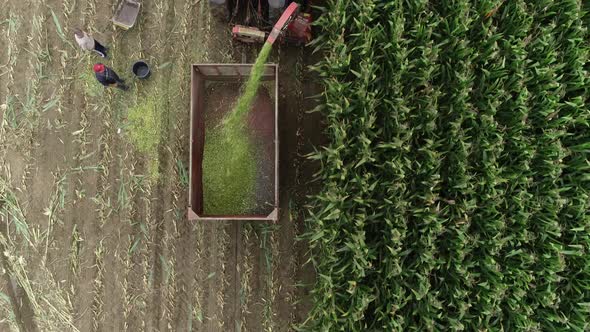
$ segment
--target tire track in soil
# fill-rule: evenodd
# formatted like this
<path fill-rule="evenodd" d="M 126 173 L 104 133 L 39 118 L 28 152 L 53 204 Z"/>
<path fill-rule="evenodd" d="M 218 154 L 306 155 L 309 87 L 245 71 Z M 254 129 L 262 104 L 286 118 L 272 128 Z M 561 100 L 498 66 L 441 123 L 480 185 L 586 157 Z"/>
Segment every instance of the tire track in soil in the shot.
<path fill-rule="evenodd" d="M 127 258 L 130 262 L 125 277 L 125 289 L 126 295 L 124 311 L 125 331 L 141 331 L 145 329 L 145 315 L 147 311 L 149 289 L 145 286 L 149 271 L 148 262 L 151 261 L 148 250 L 148 243 L 151 220 L 149 220 L 150 198 L 152 194 L 149 184 L 146 188 L 138 188 L 139 192 L 134 195 L 132 199 L 130 215 L 131 228 L 129 236 L 131 240 L 130 252 Z M 134 28 L 129 32 L 137 32 L 126 39 L 136 41 L 139 47 L 130 47 L 132 43 L 126 43 L 127 54 L 132 54 L 129 60 L 145 58 L 145 43 L 149 44 L 158 39 L 157 30 L 162 27 L 156 16 L 156 3 L 151 1 L 142 3 L 142 10 Z M 134 167 L 139 174 L 148 174 L 147 161 L 132 147 Z M 129 83 L 135 96 L 135 106 L 139 103 L 141 98 L 149 88 L 146 83 L 142 89 L 136 84 Z M 151 65 L 156 62 L 148 60 Z M 124 122 L 127 115 L 123 115 Z"/>
<path fill-rule="evenodd" d="M 248 331 L 245 322 L 249 307 L 250 293 L 251 291 L 249 281 L 252 277 L 253 268 L 252 263 L 252 255 L 250 251 L 250 247 L 248 245 L 253 237 L 253 231 L 251 223 L 244 223 L 239 236 L 240 246 L 239 254 L 237 258 L 239 266 L 238 285 L 237 284 L 238 291 L 237 295 L 238 307 L 239 312 L 237 313 L 236 318 L 239 322 L 239 326 L 236 330 L 244 331 Z"/>
<path fill-rule="evenodd" d="M 78 269 L 74 277 L 76 281 L 74 290 L 73 303 L 75 315 L 75 325 L 81 331 L 90 331 L 92 319 L 90 313 L 92 302 L 93 281 L 97 275 L 95 253 L 101 233 L 99 220 L 96 211 L 98 206 L 91 200 L 99 194 L 99 188 L 103 185 L 97 172 L 91 171 L 75 176 L 73 180 L 77 189 L 85 191 L 85 197 L 74 203 L 70 210 L 72 214 L 71 219 L 73 224 L 80 236 L 81 241 L 75 249 L 78 256 Z M 102 148 L 97 145 L 100 135 L 100 126 L 99 111 L 96 109 L 97 105 L 89 105 L 87 117 L 90 124 L 88 138 L 91 142 L 89 150 L 95 154 L 87 160 L 88 165 L 99 165 Z M 69 239 L 68 243 L 73 240 Z"/>
<path fill-rule="evenodd" d="M 275 319 L 278 331 L 289 331 L 294 320 L 294 313 L 295 301 L 294 297 L 296 280 L 295 276 L 297 268 L 297 253 L 295 241 L 297 234 L 294 223 L 297 221 L 290 219 L 291 212 L 287 201 L 282 203 L 282 213 L 279 222 L 282 225 L 278 231 L 279 251 L 273 267 L 277 269 L 277 276 L 279 284 L 278 288 L 277 300 L 273 305 L 273 312 L 277 314 Z"/>
<path fill-rule="evenodd" d="M 119 206 L 111 212 L 111 216 L 107 219 L 102 231 L 103 233 L 105 245 L 104 266 L 105 271 L 103 280 L 102 301 L 103 305 L 102 312 L 102 316 L 99 320 L 101 323 L 101 329 L 107 331 L 122 331 L 124 328 L 124 306 L 125 302 L 123 285 L 124 281 L 124 272 L 126 268 L 122 257 L 126 257 L 127 251 L 129 247 L 127 241 L 131 226 L 129 221 L 126 217 L 128 210 Z M 117 151 L 114 159 L 109 166 L 109 175 L 108 179 L 109 187 L 107 191 L 112 204 L 117 204 L 118 197 L 117 190 L 122 183 L 130 181 L 125 173 L 128 171 L 123 165 L 132 163 L 128 155 L 122 155 L 123 151 Z M 126 145 L 116 140 L 115 144 Z"/>
<path fill-rule="evenodd" d="M 204 278 L 202 278 L 204 271 L 201 264 L 196 263 L 200 262 L 205 254 L 204 235 L 204 229 L 203 224 L 194 222 L 191 226 L 192 233 L 194 233 L 194 245 L 190 246 L 193 249 L 194 257 L 191 261 L 194 267 L 192 283 L 193 285 L 190 289 L 191 300 L 189 304 L 190 312 L 189 321 L 187 327 L 187 331 L 204 331 L 203 308 L 202 304 L 204 299 L 203 294 L 205 290 L 202 288 Z"/>
<path fill-rule="evenodd" d="M 188 330 L 188 321 L 191 317 L 189 307 L 192 284 L 192 277 L 191 273 L 194 269 L 192 256 L 193 253 L 190 248 L 194 242 L 194 234 L 191 230 L 191 226 L 186 220 L 182 220 L 178 225 L 179 237 L 176 239 L 177 245 L 175 270 L 177 271 L 177 288 L 174 295 L 175 303 L 173 317 L 174 326 L 172 325 L 175 331 L 183 331 Z"/>
<path fill-rule="evenodd" d="M 175 223 L 178 229 L 175 241 L 176 254 L 174 270 L 176 271 L 176 287 L 172 295 L 173 305 L 170 315 L 172 322 L 171 326 L 175 326 L 175 330 L 180 331 L 187 329 L 188 320 L 191 318 L 189 308 L 193 277 L 195 268 L 193 260 L 191 248 L 195 240 L 195 235 L 191 230 L 191 225 L 187 219 L 186 211 L 187 189 L 180 184 L 179 180 L 177 180 L 173 193 L 174 199 L 172 203 L 173 213 L 175 217 Z M 176 126 L 174 132 L 177 133 L 174 156 L 173 160 L 186 159 L 181 157 L 187 154 L 185 144 L 188 140 L 186 133 L 188 130 L 187 121 L 181 120 Z M 175 166 L 173 175 L 176 180 L 181 178 Z M 188 164 L 183 161 L 184 165 Z"/>
<path fill-rule="evenodd" d="M 244 322 L 244 330 L 253 332 L 262 331 L 264 330 L 263 322 L 264 302 L 266 295 L 266 276 L 261 245 L 261 237 L 259 230 L 259 226 L 255 224 L 257 222 L 250 222 L 252 230 L 247 243 L 244 243 L 250 255 L 252 266 L 252 270 L 248 288 L 250 292 L 246 301 L 247 311 L 243 318 Z"/>
<path fill-rule="evenodd" d="M 8 113 L 19 114 L 17 104 L 19 100 L 19 93 L 25 93 L 24 85 L 18 81 L 20 71 L 14 70 L 19 66 L 24 69 L 28 63 L 28 56 L 20 56 L 22 49 L 27 43 L 27 37 L 32 30 L 32 25 L 24 24 L 22 15 L 24 2 L 12 1 L 6 3 L 5 10 L 1 12 L 9 20 L 1 24 L 3 30 L 0 38 L 3 46 L 1 51 L 4 56 L 0 65 L 0 72 L 2 76 L 0 80 L 0 104 L 6 103 L 7 107 L 0 111 L 0 121 L 10 122 L 11 118 Z M 9 170 L 10 174 L 2 174 L 2 178 L 11 178 L 9 184 L 14 188 L 21 187 L 25 172 L 27 156 L 30 149 L 30 142 L 17 139 L 18 131 L 0 122 L 0 163 Z"/>
<path fill-rule="evenodd" d="M 110 245 L 113 241 L 113 237 L 117 234 L 116 230 L 118 221 L 112 204 L 116 201 L 113 185 L 115 180 L 115 176 L 119 175 L 117 163 L 113 156 L 117 154 L 116 141 L 111 132 L 112 128 L 112 111 L 111 106 L 107 105 L 102 111 L 103 120 L 100 139 L 99 158 L 99 162 L 104 168 L 97 180 L 97 209 L 98 219 L 95 225 L 95 234 L 90 235 L 94 237 L 98 247 L 102 248 L 103 252 L 100 261 L 98 255 L 94 255 L 94 263 L 92 266 L 92 274 L 93 278 L 90 282 L 94 291 L 90 292 L 92 299 L 92 318 L 88 320 L 94 327 L 94 330 L 105 330 L 105 323 L 114 318 L 104 314 L 104 299 L 109 299 L 108 293 L 111 291 L 112 283 L 105 279 L 105 274 L 108 278 L 111 273 L 117 272 L 114 266 L 114 259 L 111 254 L 115 248 Z M 112 93 L 106 91 L 107 104 L 112 102 Z M 115 197 L 114 202 L 111 197 Z"/>
<path fill-rule="evenodd" d="M 92 157 L 83 162 L 81 156 L 87 154 L 86 147 L 91 144 L 86 141 L 87 136 L 89 111 L 85 92 L 74 78 L 78 76 L 83 69 L 78 63 L 78 56 L 74 57 L 74 53 L 85 56 L 77 51 L 64 45 L 57 33 L 56 24 L 52 22 L 53 26 L 48 23 L 48 34 L 50 38 L 50 52 L 54 52 L 53 56 L 56 60 L 60 60 L 59 50 L 65 50 L 68 54 L 63 60 L 58 86 L 63 87 L 60 91 L 60 107 L 66 110 L 56 118 L 65 126 L 55 134 L 58 141 L 62 141 L 64 161 L 56 167 L 67 173 L 71 169 L 95 164 L 99 161 Z M 86 223 L 93 224 L 97 221 L 81 211 L 93 211 L 93 204 L 89 199 L 83 198 L 78 201 L 76 193 L 88 189 L 87 195 L 93 195 L 92 188 L 96 186 L 96 172 L 90 171 L 73 173 L 67 175 L 66 203 L 62 217 L 63 224 L 58 223 L 54 229 L 52 241 L 56 244 L 54 249 L 49 252 L 49 258 L 53 256 L 60 259 L 59 263 L 51 264 L 49 268 L 55 276 L 56 280 L 66 280 L 66 287 L 74 299 L 73 304 L 77 302 L 80 266 L 79 262 L 73 262 L 69 259 L 72 254 L 78 255 L 80 250 L 80 242 L 72 246 L 64 244 L 71 244 L 74 230 L 80 232 Z M 81 26 L 82 20 L 84 15 L 83 6 L 74 6 L 68 2 L 52 0 L 48 2 L 46 16 L 50 17 L 52 9 L 63 28 L 64 33 L 68 36 L 73 27 Z M 79 145 L 72 133 L 78 131 L 82 128 L 85 132 L 79 135 Z M 75 309 L 75 320 L 81 312 Z M 52 149 L 43 153 L 56 153 Z M 86 187 L 82 186 L 83 181 L 88 182 Z M 55 68 L 53 63 L 49 68 Z"/>
<path fill-rule="evenodd" d="M 73 177 L 73 181 L 77 190 L 85 191 L 85 197 L 72 206 L 72 220 L 82 240 L 77 249 L 78 253 L 78 272 L 76 276 L 77 282 L 74 290 L 73 301 L 75 325 L 80 331 L 92 331 L 93 319 L 92 309 L 94 302 L 93 294 L 94 288 L 94 281 L 98 273 L 95 252 L 97 248 L 101 232 L 99 219 L 96 212 L 98 207 L 91 199 L 97 197 L 104 184 L 98 172 L 86 172 Z M 87 145 L 80 148 L 83 154 L 92 153 L 93 155 L 86 159 L 87 165 L 99 165 L 103 157 L 104 152 L 102 132 L 103 128 L 103 117 L 104 107 L 98 97 L 88 96 L 86 84 L 91 84 L 95 82 L 81 82 L 73 87 L 82 89 L 84 97 L 84 108 L 82 112 L 80 126 L 83 127 L 83 121 L 87 122 Z M 95 23 L 96 13 L 96 5 L 95 0 L 87 0 L 76 5 L 81 17 L 77 24 L 87 31 L 92 31 Z M 77 77 L 89 69 L 92 59 L 89 55 L 86 60 L 81 63 L 75 76 Z"/>
<path fill-rule="evenodd" d="M 132 213 L 134 198 L 137 194 L 131 185 L 133 173 L 132 167 L 135 163 L 136 158 L 133 147 L 122 136 L 116 133 L 120 127 L 125 116 L 124 111 L 129 105 L 133 91 L 111 90 L 113 96 L 109 111 L 113 119 L 110 127 L 105 129 L 111 132 L 112 142 L 111 146 L 113 158 L 109 164 L 108 181 L 110 185 L 108 189 L 108 196 L 111 202 L 118 202 L 118 207 L 103 227 L 103 233 L 106 237 L 107 254 L 105 258 L 105 275 L 102 299 L 104 306 L 104 316 L 100 319 L 102 329 L 109 331 L 123 331 L 127 325 L 125 314 L 126 306 L 128 299 L 126 285 L 127 257 L 130 246 L 129 241 L 137 227 L 133 226 L 130 217 Z M 109 55 L 112 68 L 124 79 L 129 79 L 129 60 L 135 56 L 139 39 L 139 28 L 126 31 L 112 26 Z M 118 1 L 112 1 L 109 11 L 110 15 L 115 11 Z M 124 208 L 121 204 L 130 204 Z M 141 17 L 138 22 L 143 22 Z"/>
<path fill-rule="evenodd" d="M 0 104 L 7 104 L 7 109 L 0 109 L 0 138 L 0 159 L 5 165 L 8 152 L 8 148 L 7 139 L 3 123 L 4 119 L 8 120 L 8 98 L 11 94 L 11 87 L 13 84 L 13 64 L 18 58 L 16 53 L 18 49 L 15 49 L 17 41 L 17 36 L 20 30 L 20 28 L 8 20 L 14 20 L 14 10 L 11 2 L 7 2 L 4 10 L 0 12 L 1 17 L 0 20 L 5 23 L 0 24 L 0 42 L 4 46 L 0 50 Z M 19 178 L 18 174 L 16 177 Z"/>
<path fill-rule="evenodd" d="M 205 229 L 204 244 L 207 246 L 205 260 L 207 265 L 207 269 L 203 271 L 204 280 L 200 284 L 206 286 L 203 296 L 204 307 L 203 314 L 204 322 L 203 331 L 223 331 L 233 329 L 224 322 L 223 311 L 223 295 L 227 287 L 227 278 L 225 274 L 228 268 L 225 259 L 227 257 L 226 252 L 233 249 L 228 239 L 228 233 L 231 229 L 231 224 L 225 220 L 218 222 L 203 222 Z"/>
<path fill-rule="evenodd" d="M 322 146 L 322 134 L 317 125 L 322 122 L 320 113 L 306 113 L 317 105 L 317 101 L 304 97 L 317 95 L 321 90 L 307 66 L 317 61 L 318 55 L 313 56 L 308 48 L 281 45 L 279 49 L 280 77 L 287 77 L 292 79 L 282 80 L 279 89 L 281 115 L 279 119 L 280 137 L 281 210 L 279 229 L 275 231 L 279 250 L 274 256 L 273 269 L 276 274 L 278 291 L 273 307 L 274 318 L 278 331 L 291 331 L 294 325 L 303 322 L 309 309 L 309 286 L 313 284 L 314 272 L 312 266 L 307 262 L 308 246 L 306 242 L 296 240 L 297 236 L 301 235 L 304 228 L 303 209 L 307 196 L 314 192 L 314 186 L 309 185 L 318 166 L 310 164 L 303 156 L 312 151 L 314 146 Z M 302 283 L 308 287 L 295 286 Z"/>
<path fill-rule="evenodd" d="M 218 244 L 215 235 L 219 228 L 219 225 L 208 222 L 197 221 L 202 223 L 203 229 L 203 245 L 205 246 L 204 250 L 202 274 L 198 277 L 197 285 L 202 285 L 204 289 L 202 295 L 202 318 L 203 320 L 202 329 L 197 330 L 206 332 L 211 331 L 215 331 L 216 327 L 211 318 L 215 311 L 215 290 L 218 283 L 216 279 L 220 277 L 216 268 L 216 262 L 214 258 L 218 250 Z"/>
<path fill-rule="evenodd" d="M 30 54 L 24 50 L 27 50 L 29 45 L 28 38 L 33 29 L 32 24 L 26 24 L 25 18 L 22 13 L 28 12 L 29 16 L 27 17 L 33 17 L 37 12 L 38 8 L 30 6 L 30 1 L 11 0 L 7 2 L 7 13 L 18 22 L 16 28 L 16 37 L 13 39 L 17 42 L 13 51 L 14 60 L 13 73 L 14 81 L 10 81 L 3 79 L 0 82 L 6 82 L 6 97 L 10 95 L 18 98 L 24 96 L 26 93 L 26 84 L 25 80 L 19 80 L 20 75 L 30 72 L 29 67 L 29 62 Z M 24 53 L 25 57 L 20 55 Z M 4 97 L 2 101 L 4 103 Z"/>
<path fill-rule="evenodd" d="M 176 240 L 180 237 L 177 231 L 177 224 L 173 217 L 174 213 L 171 190 L 173 189 L 168 186 L 164 203 L 164 231 L 162 245 L 163 249 L 160 258 L 162 262 L 162 281 L 159 289 L 160 297 L 163 303 L 160 308 L 161 311 L 159 315 L 160 321 L 159 330 L 164 331 L 172 328 L 174 324 L 173 319 L 173 314 L 175 301 L 174 296 L 176 292 L 177 282 L 176 258 L 177 260 Z M 169 163 L 170 167 L 173 164 Z M 168 174 L 171 174 L 169 169 Z"/>
<path fill-rule="evenodd" d="M 242 225 L 243 221 L 233 221 L 228 223 L 227 229 L 229 233 L 228 255 L 225 261 L 225 270 L 227 289 L 223 294 L 223 300 L 224 304 L 223 311 L 223 319 L 226 330 L 232 330 L 237 329 L 238 324 L 240 324 L 240 308 L 239 291 L 240 287 L 239 266 L 238 257 L 240 257 L 242 246 L 241 239 Z"/>
<path fill-rule="evenodd" d="M 307 197 L 316 193 L 321 189 L 321 183 L 312 181 L 320 166 L 317 162 L 307 160 L 304 156 L 312 152 L 319 146 L 325 146 L 327 142 L 324 132 L 325 125 L 323 115 L 317 112 L 313 113 L 306 113 L 317 106 L 319 101 L 308 97 L 318 95 L 323 89 L 319 82 L 317 75 L 311 71 L 308 66 L 317 63 L 321 58 L 321 54 L 312 54 L 311 50 L 305 49 L 302 55 L 303 60 L 300 60 L 302 64 L 299 90 L 302 96 L 300 106 L 296 111 L 298 127 L 295 133 L 297 150 L 296 155 L 299 161 L 295 176 L 295 187 L 291 190 L 294 204 L 295 220 L 290 221 L 293 225 L 296 236 L 301 235 L 305 229 L 305 223 L 304 219 L 307 212 L 304 207 L 307 202 Z M 294 242 L 295 262 L 295 281 L 301 285 L 294 288 L 294 297 L 297 301 L 293 303 L 293 324 L 300 324 L 305 321 L 312 306 L 312 300 L 310 292 L 315 282 L 315 269 L 309 261 L 309 246 L 305 239 Z"/>
<path fill-rule="evenodd" d="M 278 222 L 280 227 L 277 231 L 278 245 L 279 251 L 273 264 L 273 269 L 277 269 L 278 289 L 277 300 L 273 304 L 273 312 L 277 314 L 275 319 L 278 331 L 287 331 L 291 330 L 295 314 L 294 306 L 296 306 L 294 297 L 296 281 L 295 277 L 298 267 L 298 251 L 295 239 L 298 234 L 296 227 L 297 220 L 292 220 L 292 216 L 297 211 L 291 211 L 292 201 L 296 199 L 292 193 L 298 184 L 299 168 L 301 156 L 297 139 L 301 123 L 299 114 L 304 111 L 301 104 L 303 98 L 301 76 L 297 69 L 303 66 L 303 48 L 293 50 L 289 47 L 279 47 L 279 56 L 281 64 L 279 68 L 281 77 L 290 77 L 294 79 L 282 81 L 279 90 L 279 95 L 284 96 L 281 108 L 282 112 L 280 120 L 281 136 L 281 149 L 282 153 L 280 157 L 286 167 L 281 167 L 281 214 Z"/>
<path fill-rule="evenodd" d="M 121 292 L 120 287 L 121 281 L 119 271 L 125 270 L 117 256 L 121 245 L 121 233 L 119 229 L 121 225 L 120 211 L 115 210 L 120 182 L 125 180 L 121 178 L 121 160 L 124 149 L 124 143 L 115 134 L 118 111 L 121 101 L 120 92 L 112 89 L 105 89 L 101 101 L 105 107 L 102 112 L 101 145 L 99 150 L 100 162 L 105 169 L 98 180 L 99 218 L 97 234 L 99 246 L 103 247 L 102 264 L 96 268 L 101 270 L 92 282 L 94 287 L 92 303 L 92 324 L 95 330 L 103 330 L 114 331 L 123 329 L 123 323 L 121 317 L 123 301 L 120 296 Z M 116 38 L 117 32 L 106 18 L 110 18 L 116 5 L 116 0 L 109 1 L 95 1 L 95 14 L 96 19 L 91 29 L 92 33 L 99 32 L 94 35 L 108 44 L 108 36 L 111 36 L 111 59 L 116 59 L 117 55 L 116 51 L 120 38 Z M 96 58 L 91 63 L 100 62 Z M 109 61 L 101 61 L 108 65 Z"/>
<path fill-rule="evenodd" d="M 128 300 L 127 300 L 129 307 L 124 309 L 128 311 L 125 320 L 125 331 L 139 331 L 144 330 L 143 315 L 147 308 L 146 301 L 146 295 L 144 292 L 144 279 L 147 271 L 144 267 L 144 263 L 148 262 L 147 241 L 147 236 L 142 228 L 146 229 L 147 219 L 148 215 L 146 211 L 149 207 L 145 199 L 138 193 L 133 199 L 132 207 L 130 217 L 132 223 L 133 221 L 131 240 L 135 248 L 131 253 L 129 258 L 131 262 L 130 267 L 126 274 L 127 292 Z M 137 169 L 145 169 L 145 165 L 142 161 L 138 161 Z"/>
<path fill-rule="evenodd" d="M 8 51 L 9 39 L 8 35 L 10 27 L 9 26 L 8 20 L 12 12 L 11 8 L 10 3 L 7 3 L 5 8 L 0 13 L 0 22 L 0 43 L 4 46 L 0 48 L 0 104 L 5 104 L 7 98 L 9 94 L 8 91 L 9 81 L 8 76 L 10 62 L 11 58 Z M 0 125 L 2 124 L 5 114 L 6 110 L 0 110 Z"/>
<path fill-rule="evenodd" d="M 163 325 L 166 328 L 163 312 L 162 301 L 166 299 L 163 293 L 163 274 L 164 272 L 162 264 L 165 258 L 166 251 L 165 242 L 167 226 L 171 223 L 170 215 L 165 213 L 168 202 L 170 202 L 170 188 L 168 182 L 168 178 L 164 177 L 170 172 L 170 158 L 167 147 L 170 135 L 169 121 L 170 99 L 169 94 L 165 94 L 165 102 L 162 107 L 161 120 L 161 135 L 158 148 L 158 172 L 160 176 L 158 179 L 155 191 L 155 203 L 153 214 L 156 220 L 154 237 L 151 249 L 152 270 L 153 280 L 152 287 L 153 291 L 151 301 L 146 314 L 146 318 L 148 329 L 155 330 L 161 330 Z M 172 0 L 168 5 L 165 16 L 165 32 L 168 36 L 164 43 L 164 56 L 169 55 L 174 53 L 174 46 L 170 39 L 170 33 L 175 28 L 176 2 Z M 170 91 L 169 86 L 171 79 L 171 73 L 169 70 L 162 79 L 168 93 Z"/>
<path fill-rule="evenodd" d="M 174 214 L 179 218 L 175 221 L 178 228 L 178 233 L 175 246 L 177 248 L 175 260 L 176 282 L 176 288 L 173 295 L 174 303 L 171 314 L 172 321 L 176 331 L 183 331 L 188 329 L 188 322 L 191 318 L 190 307 L 192 290 L 193 284 L 195 267 L 192 249 L 196 234 L 191 231 L 191 223 L 187 220 L 185 203 L 188 199 L 186 193 L 187 189 L 179 185 L 175 188 Z M 177 151 L 181 151 L 185 148 L 180 145 L 188 140 L 186 135 L 179 135 L 176 145 Z M 186 126 L 182 125 L 177 132 L 182 133 Z M 180 174 L 175 174 L 176 179 L 180 179 Z M 178 153 L 175 158 L 179 158 Z M 184 155 L 180 152 L 180 156 Z"/>

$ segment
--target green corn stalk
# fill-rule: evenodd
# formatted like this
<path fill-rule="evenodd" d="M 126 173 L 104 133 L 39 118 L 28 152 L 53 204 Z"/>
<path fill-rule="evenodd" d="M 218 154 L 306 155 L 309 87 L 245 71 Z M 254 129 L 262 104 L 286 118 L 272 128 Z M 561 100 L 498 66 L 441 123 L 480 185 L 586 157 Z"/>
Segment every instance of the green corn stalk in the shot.
<path fill-rule="evenodd" d="M 588 258 L 588 179 L 588 90 L 590 62 L 588 54 L 587 5 L 574 0 L 550 1 L 479 1 L 352 2 L 329 0 L 316 24 L 324 31 L 312 44 L 325 58 L 312 67 L 326 87 L 316 110 L 325 114 L 330 143 L 308 156 L 321 165 L 317 177 L 325 186 L 313 199 L 307 220 L 309 241 L 318 275 L 313 291 L 314 306 L 301 330 L 381 331 L 442 330 L 585 330 L 590 322 L 587 315 L 590 296 Z"/>

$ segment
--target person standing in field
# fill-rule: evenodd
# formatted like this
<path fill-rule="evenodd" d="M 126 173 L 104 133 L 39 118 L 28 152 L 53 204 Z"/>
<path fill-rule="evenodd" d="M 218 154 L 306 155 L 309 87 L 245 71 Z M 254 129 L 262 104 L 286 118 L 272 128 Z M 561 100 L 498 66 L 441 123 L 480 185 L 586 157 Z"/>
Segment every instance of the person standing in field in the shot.
<path fill-rule="evenodd" d="M 88 50 L 88 51 L 92 50 L 99 54 L 100 57 L 107 58 L 106 48 L 92 37 L 85 32 L 79 29 L 74 29 L 74 36 L 76 41 L 83 50 Z"/>
<path fill-rule="evenodd" d="M 125 84 L 124 80 L 120 79 L 116 72 L 110 68 L 101 63 L 98 63 L 93 66 L 93 70 L 95 74 L 96 79 L 105 87 L 114 86 L 124 91 L 128 90 L 128 88 Z"/>

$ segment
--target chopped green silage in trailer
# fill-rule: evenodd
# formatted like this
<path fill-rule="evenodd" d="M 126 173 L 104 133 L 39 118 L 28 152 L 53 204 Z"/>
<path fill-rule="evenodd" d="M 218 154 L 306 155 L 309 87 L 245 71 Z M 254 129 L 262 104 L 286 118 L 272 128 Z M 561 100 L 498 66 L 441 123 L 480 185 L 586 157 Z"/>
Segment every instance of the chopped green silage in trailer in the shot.
<path fill-rule="evenodd" d="M 278 194 L 277 183 L 278 164 L 277 151 L 278 146 L 276 108 L 276 65 L 266 65 L 262 63 L 257 76 L 247 80 L 251 72 L 256 73 L 252 65 L 195 65 L 193 77 L 192 106 L 192 139 L 189 218 L 194 219 L 227 219 L 274 220 L 277 215 Z M 245 91 L 253 91 L 245 102 L 238 101 Z M 253 80 L 257 88 L 247 87 Z M 236 111 L 236 105 L 242 105 L 242 111 Z M 260 80 L 268 82 L 261 85 Z"/>

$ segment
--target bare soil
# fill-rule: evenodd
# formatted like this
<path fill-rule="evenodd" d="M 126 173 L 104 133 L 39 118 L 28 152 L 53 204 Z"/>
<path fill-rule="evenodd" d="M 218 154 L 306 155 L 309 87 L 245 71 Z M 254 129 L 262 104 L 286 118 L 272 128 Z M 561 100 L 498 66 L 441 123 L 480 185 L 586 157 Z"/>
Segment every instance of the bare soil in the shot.
<path fill-rule="evenodd" d="M 189 89 L 191 63 L 252 62 L 259 47 L 231 43 L 230 28 L 225 21 L 209 17 L 208 1 L 170 0 L 144 1 L 136 25 L 127 31 L 113 27 L 110 20 L 119 2 L 115 0 L 7 0 L 0 15 L 0 104 L 11 104 L 0 110 L 0 194 L 9 191 L 15 195 L 31 236 L 29 240 L 16 230 L 14 219 L 8 220 L 6 207 L 0 207 L 8 246 L 5 251 L 19 260 L 1 262 L 0 290 L 11 301 L 0 300 L 0 313 L 9 313 L 0 319 L 0 330 L 85 331 L 289 331 L 304 320 L 309 304 L 308 288 L 295 285 L 313 283 L 314 273 L 307 263 L 307 245 L 295 239 L 304 231 L 302 213 L 305 197 L 314 188 L 309 182 L 317 165 L 306 163 L 304 156 L 313 144 L 321 143 L 321 122 L 317 115 L 304 113 L 314 107 L 314 101 L 305 98 L 320 92 L 306 66 L 314 62 L 308 50 L 277 45 L 271 60 L 280 65 L 279 108 L 281 215 L 277 224 L 243 223 L 189 223 L 186 218 L 187 192 Z M 151 95 L 162 101 L 159 143 L 157 149 L 159 178 L 149 177 L 150 156 L 141 153 L 128 137 L 127 110 Z M 102 62 L 116 70 L 132 86 L 129 92 L 97 89 L 93 80 L 84 78 L 95 62 Z M 74 27 L 85 29 L 109 48 L 109 58 L 103 59 L 79 50 L 71 34 Z M 153 71 L 148 81 L 133 80 L 131 66 L 136 59 L 145 59 Z M 251 114 L 251 124 L 268 115 L 264 112 Z M 29 281 L 16 278 L 18 270 L 25 274 Z M 15 127 L 6 120 L 14 115 L 18 122 Z M 263 127 L 259 133 L 272 136 L 269 128 Z"/>

